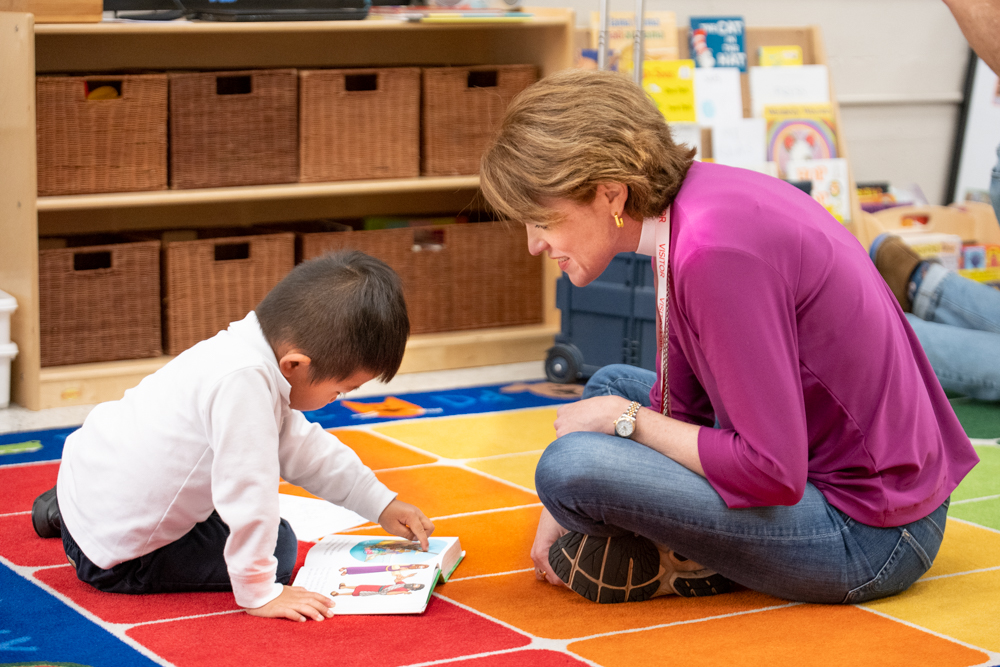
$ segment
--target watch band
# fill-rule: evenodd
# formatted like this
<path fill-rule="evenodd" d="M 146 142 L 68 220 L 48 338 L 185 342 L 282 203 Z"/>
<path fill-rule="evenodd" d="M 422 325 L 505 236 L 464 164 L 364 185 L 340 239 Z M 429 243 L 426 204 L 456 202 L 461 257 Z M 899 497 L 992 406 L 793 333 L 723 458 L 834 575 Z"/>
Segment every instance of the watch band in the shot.
<path fill-rule="evenodd" d="M 637 413 L 641 406 L 638 402 L 632 401 L 625 412 L 612 423 L 616 434 L 622 437 L 622 434 L 618 432 L 618 423 L 624 420 L 632 423 L 632 432 L 634 432 L 636 417 Z M 626 436 L 623 437 L 631 437 L 631 432 Z"/>

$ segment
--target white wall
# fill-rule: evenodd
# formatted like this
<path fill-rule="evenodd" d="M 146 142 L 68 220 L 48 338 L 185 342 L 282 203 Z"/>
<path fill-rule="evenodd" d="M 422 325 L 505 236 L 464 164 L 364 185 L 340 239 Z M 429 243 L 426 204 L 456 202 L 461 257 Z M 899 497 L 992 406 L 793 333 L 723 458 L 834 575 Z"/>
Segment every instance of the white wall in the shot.
<path fill-rule="evenodd" d="M 822 31 L 832 78 L 842 115 L 843 130 L 856 180 L 886 180 L 896 185 L 919 184 L 931 203 L 943 203 L 968 57 L 968 45 L 942 0 L 646 0 L 646 10 L 673 10 L 681 27 L 691 15 L 742 15 L 749 26 L 819 25 Z M 588 27 L 590 12 L 598 10 L 598 0 L 525 0 L 525 4 L 540 6 L 567 6 L 576 10 L 578 26 Z M 634 10 L 634 3 L 627 0 L 612 0 L 612 10 Z"/>

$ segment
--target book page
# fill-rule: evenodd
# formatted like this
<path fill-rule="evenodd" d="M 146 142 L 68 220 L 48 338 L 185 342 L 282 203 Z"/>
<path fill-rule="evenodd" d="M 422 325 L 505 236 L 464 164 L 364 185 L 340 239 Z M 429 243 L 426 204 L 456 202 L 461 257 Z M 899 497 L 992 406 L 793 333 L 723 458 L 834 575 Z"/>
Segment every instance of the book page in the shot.
<path fill-rule="evenodd" d="M 453 570 L 456 561 L 455 552 L 460 550 L 457 538 L 430 538 L 428 552 L 420 551 L 419 543 L 393 537 L 342 535 L 329 535 L 311 548 L 302 567 L 296 577 L 294 584 L 333 598 L 335 614 L 372 614 L 419 613 L 425 608 L 439 576 L 443 561 Z"/>

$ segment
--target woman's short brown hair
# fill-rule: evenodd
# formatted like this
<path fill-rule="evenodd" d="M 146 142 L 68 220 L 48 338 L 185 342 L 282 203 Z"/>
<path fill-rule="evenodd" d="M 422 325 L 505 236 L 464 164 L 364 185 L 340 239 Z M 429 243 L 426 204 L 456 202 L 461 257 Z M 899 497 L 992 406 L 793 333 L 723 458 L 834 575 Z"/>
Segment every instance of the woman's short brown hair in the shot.
<path fill-rule="evenodd" d="M 518 95 L 509 106 L 495 136 L 483 155 L 481 166 L 481 188 L 488 202 L 501 216 L 520 222 L 557 222 L 557 213 L 539 203 L 546 198 L 567 199 L 583 205 L 593 201 L 598 183 L 622 183 L 629 188 L 625 212 L 637 220 L 658 215 L 675 199 L 696 151 L 675 143 L 664 117 L 643 89 L 619 73 L 585 70 L 565 70 L 547 76 Z"/>

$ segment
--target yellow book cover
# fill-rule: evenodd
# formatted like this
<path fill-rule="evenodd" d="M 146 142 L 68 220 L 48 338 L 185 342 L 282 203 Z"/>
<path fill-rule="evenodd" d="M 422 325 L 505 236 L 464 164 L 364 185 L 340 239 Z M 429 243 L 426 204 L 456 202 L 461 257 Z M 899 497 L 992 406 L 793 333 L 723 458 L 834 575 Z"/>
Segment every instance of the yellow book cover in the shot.
<path fill-rule="evenodd" d="M 783 66 L 798 66 L 803 64 L 803 56 L 801 47 L 796 45 L 790 45 L 786 46 L 761 46 L 758 51 L 759 59 L 759 65 L 764 67 Z"/>
<path fill-rule="evenodd" d="M 678 37 L 675 12 L 671 11 L 648 11 L 644 17 L 644 61 L 673 60 L 679 58 Z M 613 69 L 627 73 L 631 73 L 633 69 L 633 61 L 635 18 L 634 12 L 610 12 L 607 49 L 611 52 L 610 61 Z M 591 12 L 591 48 L 597 49 L 598 36 L 600 29 L 600 12 Z"/>
<path fill-rule="evenodd" d="M 693 60 L 647 61 L 643 67 L 643 87 L 650 95 L 668 122 L 696 122 L 693 72 L 695 65 Z"/>
<path fill-rule="evenodd" d="M 765 106 L 763 116 L 766 122 L 767 144 L 767 159 L 777 163 L 782 176 L 786 173 L 785 165 L 790 161 L 795 162 L 807 160 L 829 159 L 838 157 L 835 119 L 832 104 L 796 104 L 796 105 Z"/>

